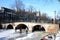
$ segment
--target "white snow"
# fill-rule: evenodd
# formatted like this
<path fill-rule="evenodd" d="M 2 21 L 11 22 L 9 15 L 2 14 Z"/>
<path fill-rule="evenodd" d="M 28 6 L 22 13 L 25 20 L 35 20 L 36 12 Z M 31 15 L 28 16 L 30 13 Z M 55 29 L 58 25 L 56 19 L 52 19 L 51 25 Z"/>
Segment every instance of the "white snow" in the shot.
<path fill-rule="evenodd" d="M 40 40 L 42 37 L 46 35 L 46 34 L 43 33 L 43 34 L 40 32 L 35 32 L 31 33 L 31 32 L 27 34 L 25 33 L 20 34 L 19 32 L 15 32 L 15 30 L 0 30 L 0 40 Z"/>
<path fill-rule="evenodd" d="M 56 39 L 54 40 L 60 40 L 60 32 L 59 30 L 56 36 Z"/>
<path fill-rule="evenodd" d="M 26 33 L 24 33 L 20 34 L 19 32 L 15 32 L 15 30 L 0 30 L 0 40 L 15 40 L 17 38 L 26 36 Z"/>
<path fill-rule="evenodd" d="M 40 40 L 41 37 L 42 39 L 42 35 L 41 35 L 36 32 L 32 33 L 31 33 L 26 36 L 21 38 L 17 38 L 16 40 Z"/>
<path fill-rule="evenodd" d="M 35 33 L 31 33 L 26 36 L 21 38 L 19 38 L 15 39 L 18 40 L 32 40 L 34 37 L 34 39 L 38 36 L 34 34 L 37 34 Z"/>
<path fill-rule="evenodd" d="M 21 35 L 19 33 L 15 33 L 15 30 L 2 30 L 4 31 L 0 32 L 0 40 L 2 39 L 3 40 L 7 39 L 5 40 L 7 40 L 11 38 L 19 37 Z"/>
<path fill-rule="evenodd" d="M 14 33 L 16 31 L 12 30 L 6 30 L 2 32 L 0 32 L 0 39 L 2 37 L 6 37 Z"/>
<path fill-rule="evenodd" d="M 38 35 L 37 32 L 31 33 L 27 33 L 29 34 L 23 33 L 21 34 L 17 32 L 16 34 L 15 30 L 1 30 L 0 33 L 0 40 L 38 40 L 36 39 L 40 40 L 40 36 L 42 35 Z"/>

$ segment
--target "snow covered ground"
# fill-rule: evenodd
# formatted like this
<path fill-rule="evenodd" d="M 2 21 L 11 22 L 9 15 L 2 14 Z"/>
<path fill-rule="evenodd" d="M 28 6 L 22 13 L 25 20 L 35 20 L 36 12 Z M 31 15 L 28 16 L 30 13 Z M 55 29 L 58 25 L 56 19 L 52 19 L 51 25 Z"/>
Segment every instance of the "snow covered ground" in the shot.
<path fill-rule="evenodd" d="M 24 33 L 21 34 L 17 32 L 16 34 L 15 30 L 1 30 L 0 33 L 0 40 L 6 40 L 4 39 L 8 40 L 12 39 L 10 40 L 15 40 L 16 38 L 26 36 L 26 34 Z"/>
<path fill-rule="evenodd" d="M 27 34 L 27 36 L 20 38 L 15 39 L 17 40 L 40 40 L 44 35 L 42 33 L 38 32 L 34 32 L 34 33 Z M 46 34 L 45 33 L 45 35 L 46 35 Z"/>
<path fill-rule="evenodd" d="M 43 36 L 47 35 L 47 33 L 41 32 L 35 32 L 31 33 L 31 32 L 27 34 L 24 32 L 20 34 L 19 32 L 15 32 L 15 30 L 0 30 L 0 40 L 40 40 Z"/>
<path fill-rule="evenodd" d="M 37 32 L 31 33 L 27 33 L 29 34 L 24 33 L 20 34 L 19 32 L 15 32 L 15 30 L 0 30 L 0 40 L 33 40 L 34 39 L 35 40 L 39 39 L 40 40 L 41 36 L 40 38 L 41 34 L 40 36 Z M 37 34 L 38 34 L 38 35 L 37 36 Z M 37 38 L 38 39 L 36 39 L 36 38 Z"/>
<path fill-rule="evenodd" d="M 59 30 L 56 36 L 56 39 L 54 40 L 60 40 L 60 32 Z"/>

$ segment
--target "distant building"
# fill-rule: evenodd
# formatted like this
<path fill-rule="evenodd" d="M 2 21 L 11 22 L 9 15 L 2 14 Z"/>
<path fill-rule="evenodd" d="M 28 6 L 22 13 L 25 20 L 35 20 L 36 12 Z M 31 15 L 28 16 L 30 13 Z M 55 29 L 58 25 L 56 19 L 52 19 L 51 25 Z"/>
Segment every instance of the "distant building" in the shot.
<path fill-rule="evenodd" d="M 4 7 L 1 7 L 0 14 L 0 19 L 1 21 L 0 22 L 8 22 L 12 21 L 15 16 L 16 16 L 15 11 Z"/>

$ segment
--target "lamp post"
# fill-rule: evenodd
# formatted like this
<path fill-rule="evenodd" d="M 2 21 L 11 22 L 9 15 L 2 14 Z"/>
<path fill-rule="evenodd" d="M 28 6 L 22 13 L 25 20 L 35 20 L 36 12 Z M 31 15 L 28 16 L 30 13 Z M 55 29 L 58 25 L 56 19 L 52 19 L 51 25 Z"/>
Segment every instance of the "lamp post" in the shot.
<path fill-rule="evenodd" d="M 56 24 L 56 11 L 54 11 L 54 24 Z"/>

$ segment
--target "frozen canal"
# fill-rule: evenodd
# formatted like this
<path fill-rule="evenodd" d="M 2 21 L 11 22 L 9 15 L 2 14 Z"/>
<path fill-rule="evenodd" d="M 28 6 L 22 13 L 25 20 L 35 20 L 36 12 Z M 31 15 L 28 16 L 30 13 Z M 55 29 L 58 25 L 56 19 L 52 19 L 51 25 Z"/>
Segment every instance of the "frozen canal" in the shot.
<path fill-rule="evenodd" d="M 48 34 L 49 33 L 41 32 L 32 32 L 34 33 L 30 32 L 27 34 L 24 32 L 20 34 L 19 32 L 15 32 L 15 30 L 0 30 L 0 40 L 39 40 L 44 36 Z"/>

